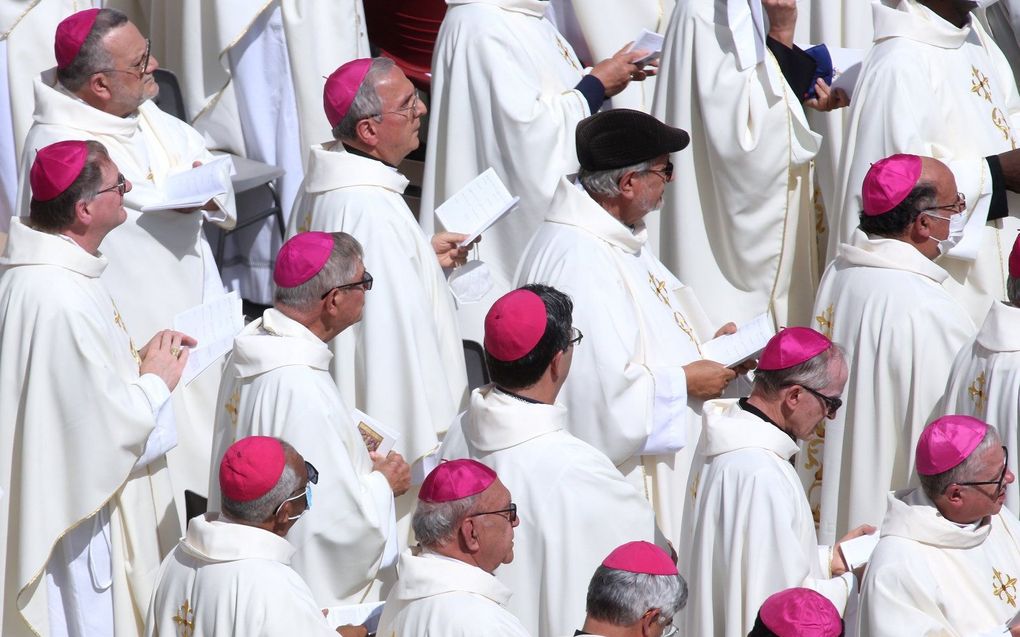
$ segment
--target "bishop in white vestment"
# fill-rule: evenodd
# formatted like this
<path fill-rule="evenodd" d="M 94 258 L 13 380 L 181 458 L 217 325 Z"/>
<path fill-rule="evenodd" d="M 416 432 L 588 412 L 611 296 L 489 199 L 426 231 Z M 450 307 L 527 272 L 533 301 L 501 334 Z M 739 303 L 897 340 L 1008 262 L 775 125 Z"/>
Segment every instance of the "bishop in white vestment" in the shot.
<path fill-rule="evenodd" d="M 862 637 L 890 637 L 908 634 L 929 637 L 944 636 L 995 637 L 1020 633 L 1020 624 L 1014 620 L 1017 613 L 1017 578 L 1020 571 L 1020 526 L 1014 513 L 1002 508 L 1006 488 L 1016 477 L 1006 464 L 1004 448 L 994 427 L 971 417 L 952 415 L 939 418 L 926 428 L 918 442 L 916 458 L 921 487 L 889 494 L 887 511 L 881 529 L 881 538 L 873 553 L 862 585 L 859 633 Z"/>
<path fill-rule="evenodd" d="M 899 155 L 875 163 L 865 184 L 865 206 L 857 232 L 840 249 L 823 276 L 813 314 L 815 327 L 845 348 L 850 371 L 844 409 L 806 441 L 797 461 L 813 507 L 819 507 L 819 540 L 829 542 L 859 524 L 880 524 L 884 511 L 884 497 L 888 491 L 908 486 L 913 481 L 913 447 L 922 428 L 937 412 L 954 357 L 977 330 L 968 313 L 943 285 L 950 275 L 933 260 L 947 241 L 951 243 L 963 217 L 963 203 L 956 198 L 956 184 L 946 165 L 933 159 Z"/>
<path fill-rule="evenodd" d="M 291 564 L 308 584 L 321 608 L 362 602 L 380 568 L 391 565 L 396 556 L 396 546 L 391 546 L 388 560 L 383 560 L 388 542 L 395 542 L 394 492 L 406 490 L 410 473 L 398 454 L 377 461 L 372 458 L 328 371 L 331 355 L 325 341 L 358 319 L 366 290 L 356 287 L 337 290 L 335 277 L 345 270 L 364 280 L 365 273 L 355 241 L 347 234 L 303 233 L 285 243 L 276 264 L 277 304 L 239 333 L 227 363 L 220 392 L 211 464 L 216 468 L 226 449 L 235 441 L 249 435 L 277 436 L 302 449 L 307 460 L 321 469 L 317 504 L 288 538 L 297 549 Z M 209 511 L 221 510 L 214 483 L 210 485 Z M 307 304 L 296 300 L 284 301 L 282 295 L 294 289 L 309 300 Z M 398 465 L 400 476 L 397 488 L 389 482 L 394 470 L 389 464 Z"/>
<path fill-rule="evenodd" d="M 947 3 L 936 11 L 933 0 L 884 0 L 873 3 L 875 41 L 862 66 L 849 113 L 843 159 L 836 182 L 838 212 L 829 236 L 829 260 L 837 257 L 837 245 L 851 240 L 862 206 L 861 185 L 871 164 L 896 152 L 935 157 L 948 165 L 957 178 L 957 188 L 965 196 L 967 221 L 963 240 L 939 262 L 949 275 L 945 286 L 962 303 L 975 323 L 980 323 L 992 302 L 1004 298 L 1006 273 L 1005 262 L 1020 222 L 1007 215 L 1020 209 L 1015 193 L 1006 192 L 1019 186 L 1005 182 L 1001 156 L 1017 148 L 1020 120 L 1020 96 L 1008 61 L 977 19 L 964 12 L 961 25 L 950 22 L 951 7 L 967 3 Z"/>
<path fill-rule="evenodd" d="M 176 314 L 223 294 L 223 286 L 202 228 L 204 216 L 227 228 L 232 226 L 236 217 L 232 190 L 212 199 L 209 212 L 174 210 L 142 212 L 140 208 L 166 200 L 161 189 L 169 175 L 213 159 L 199 134 L 185 123 L 160 110 L 150 99 L 159 90 L 150 74 L 159 66 L 154 56 L 146 56 L 147 42 L 132 23 L 124 21 L 109 29 L 97 45 L 116 47 L 115 68 L 131 71 L 88 74 L 99 69 L 80 68 L 81 60 L 58 60 L 58 66 L 35 79 L 35 122 L 29 131 L 21 161 L 22 170 L 19 194 L 21 215 L 28 212 L 29 193 L 27 175 L 37 149 L 54 142 L 69 139 L 89 139 L 103 142 L 122 174 L 134 184 L 124 199 L 129 219 L 110 234 L 103 247 L 112 264 L 103 272 L 103 281 L 117 303 L 135 343 L 144 343 L 154 332 L 172 325 Z M 179 446 L 168 457 L 178 507 L 183 517 L 183 490 L 204 494 L 208 483 L 208 458 L 212 435 L 211 426 L 221 366 L 214 364 L 174 395 L 173 406 L 179 430 Z M 75 31 L 82 37 L 124 17 L 110 8 L 90 17 L 85 10 L 66 19 L 56 39 L 74 39 L 67 33 Z M 55 75 L 63 70 L 87 77 L 79 91 L 69 90 Z M 111 95 L 106 102 L 95 101 L 98 94 Z"/>

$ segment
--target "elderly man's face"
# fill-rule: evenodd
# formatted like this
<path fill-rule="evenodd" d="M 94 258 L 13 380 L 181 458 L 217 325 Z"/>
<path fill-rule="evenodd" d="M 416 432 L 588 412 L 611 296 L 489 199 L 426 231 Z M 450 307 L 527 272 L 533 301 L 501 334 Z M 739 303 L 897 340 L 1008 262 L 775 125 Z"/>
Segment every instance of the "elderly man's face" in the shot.
<path fill-rule="evenodd" d="M 408 154 L 419 146 L 419 131 L 422 119 L 427 110 L 423 102 L 417 99 L 415 88 L 398 67 L 394 66 L 376 84 L 376 91 L 381 103 L 381 122 L 377 123 L 379 141 L 376 149 L 389 164 L 396 165 Z"/>
<path fill-rule="evenodd" d="M 635 190 L 635 196 L 629 210 L 624 212 L 622 222 L 627 225 L 632 225 L 654 210 L 661 208 L 666 184 L 672 181 L 672 166 L 669 161 L 669 154 L 663 154 L 652 161 L 651 169 L 633 175 L 632 180 Z"/>
<path fill-rule="evenodd" d="M 788 420 L 790 427 L 789 432 L 799 440 L 806 440 L 823 420 L 829 416 L 829 406 L 823 396 L 827 398 L 839 398 L 843 392 L 848 376 L 848 370 L 844 360 L 835 357 L 830 360 L 828 374 L 832 381 L 820 390 L 816 390 L 817 394 L 801 387 L 801 399 L 797 408 Z"/>
<path fill-rule="evenodd" d="M 510 522 L 510 513 L 488 513 L 474 517 L 475 525 L 481 550 L 477 557 L 478 566 L 491 573 L 501 564 L 510 563 L 513 559 L 513 549 L 514 529 L 519 523 L 519 517 Z M 483 492 L 477 504 L 477 512 L 487 512 L 504 511 L 511 506 L 511 493 L 498 479 Z"/>
<path fill-rule="evenodd" d="M 113 62 L 111 68 L 104 71 L 112 96 L 106 111 L 119 116 L 134 113 L 141 104 L 157 95 L 159 90 L 152 74 L 158 67 L 158 61 L 149 52 L 148 42 L 134 25 L 128 22 L 110 31 L 103 39 L 102 43 Z"/>
<path fill-rule="evenodd" d="M 998 482 L 1005 468 L 1005 473 L 1000 487 L 995 484 L 961 485 L 963 498 L 959 511 L 960 520 L 977 521 L 987 516 L 997 514 L 1004 503 L 1007 486 L 1015 481 L 1015 476 L 1006 466 L 1006 454 L 1001 446 L 992 446 L 983 451 L 976 460 L 980 468 L 971 482 Z"/>

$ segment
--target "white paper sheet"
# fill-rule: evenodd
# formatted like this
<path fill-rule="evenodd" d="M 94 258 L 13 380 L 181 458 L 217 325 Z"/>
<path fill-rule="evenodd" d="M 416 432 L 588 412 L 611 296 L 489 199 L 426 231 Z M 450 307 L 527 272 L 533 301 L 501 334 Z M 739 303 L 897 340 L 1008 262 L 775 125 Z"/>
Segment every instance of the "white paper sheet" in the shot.
<path fill-rule="evenodd" d="M 757 316 L 739 327 L 736 333 L 715 338 L 702 345 L 701 350 L 704 357 L 729 367 L 736 365 L 758 354 L 765 346 L 770 338 L 775 335 L 774 322 L 770 314 L 766 312 Z"/>
<path fill-rule="evenodd" d="M 357 626 L 364 625 L 370 634 L 375 633 L 378 629 L 378 624 L 382 614 L 385 602 L 371 602 L 346 606 L 332 607 L 327 609 L 326 620 L 333 630 L 340 626 L 349 625 Z"/>
<path fill-rule="evenodd" d="M 828 47 L 833 66 L 833 75 L 832 88 L 842 88 L 852 99 L 859 76 L 863 59 L 866 53 L 866 49 Z"/>
<path fill-rule="evenodd" d="M 357 409 L 353 409 L 351 415 L 369 452 L 375 452 L 385 456 L 392 450 L 400 435 L 365 413 Z"/>
<path fill-rule="evenodd" d="M 447 231 L 469 235 L 459 246 L 468 245 L 483 232 L 494 224 L 515 206 L 520 198 L 511 195 L 491 166 L 434 210 Z"/>
<path fill-rule="evenodd" d="M 629 51 L 648 51 L 649 54 L 634 63 L 640 65 L 646 64 L 661 57 L 661 53 L 664 41 L 664 36 L 658 33 L 643 28 L 642 31 L 634 41 Z"/>
<path fill-rule="evenodd" d="M 879 532 L 875 531 L 873 534 L 865 535 L 841 543 L 839 547 L 847 564 L 851 571 L 867 563 L 879 540 Z"/>
<path fill-rule="evenodd" d="M 242 302 L 236 290 L 212 300 L 184 311 L 175 316 L 173 323 L 174 329 L 193 337 L 198 341 L 198 345 L 190 350 L 188 359 L 182 378 L 185 385 L 189 383 L 217 359 L 232 349 L 234 338 L 243 328 Z"/>
<path fill-rule="evenodd" d="M 143 212 L 201 207 L 214 197 L 224 194 L 228 191 L 233 164 L 229 156 L 224 155 L 209 161 L 200 166 L 171 175 L 166 180 L 162 186 L 163 196 L 162 201 L 141 207 Z"/>

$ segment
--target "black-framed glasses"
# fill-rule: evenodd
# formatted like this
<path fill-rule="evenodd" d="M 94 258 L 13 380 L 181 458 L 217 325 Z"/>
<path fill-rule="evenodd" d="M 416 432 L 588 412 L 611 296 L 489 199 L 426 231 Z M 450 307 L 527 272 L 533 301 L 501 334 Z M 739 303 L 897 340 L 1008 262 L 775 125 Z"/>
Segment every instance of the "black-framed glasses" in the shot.
<path fill-rule="evenodd" d="M 930 207 L 922 209 L 922 212 L 926 212 L 936 210 L 943 210 L 956 213 L 963 212 L 967 207 L 967 201 L 965 195 L 961 192 L 957 192 L 956 200 L 952 204 L 940 205 Z M 948 220 L 946 217 L 940 217 L 936 215 L 932 215 L 938 218 Z"/>
<path fill-rule="evenodd" d="M 576 327 L 571 327 L 571 337 L 568 341 L 569 346 L 576 346 L 582 341 L 583 337 L 583 333 Z"/>
<path fill-rule="evenodd" d="M 132 66 L 128 69 L 117 69 L 115 68 L 103 69 L 93 72 L 91 75 L 102 73 L 115 72 L 138 74 L 140 79 L 145 75 L 149 65 L 151 48 L 151 40 L 146 38 L 146 45 L 145 52 L 139 65 Z"/>
<path fill-rule="evenodd" d="M 335 290 L 341 290 L 362 287 L 366 292 L 372 289 L 374 280 L 371 274 L 366 270 L 361 280 L 346 284 L 335 286 L 326 291 L 320 298 L 324 299 Z"/>
<path fill-rule="evenodd" d="M 1008 450 L 1006 446 L 1001 446 L 1004 453 L 1004 462 L 1001 474 L 997 480 L 991 481 L 977 481 L 955 482 L 959 486 L 973 486 L 996 485 L 996 493 L 998 493 L 1002 490 L 1002 486 L 1008 470 Z"/>
<path fill-rule="evenodd" d="M 511 501 L 507 509 L 492 511 L 480 512 L 468 515 L 467 517 L 472 517 L 486 515 L 499 515 L 505 518 L 512 524 L 517 521 L 517 505 Z"/>
<path fill-rule="evenodd" d="M 412 95 L 412 99 L 410 105 L 405 107 L 399 108 L 392 111 L 385 111 L 369 116 L 372 117 L 381 117 L 387 114 L 399 114 L 412 119 L 416 118 L 419 101 L 416 90 Z"/>
<path fill-rule="evenodd" d="M 663 169 L 649 169 L 643 172 L 656 174 L 664 180 L 665 183 L 671 182 L 674 170 L 674 165 L 668 159 Z"/>
<path fill-rule="evenodd" d="M 118 173 L 118 177 L 117 181 L 113 186 L 97 191 L 96 196 L 97 196 L 106 192 L 111 192 L 116 191 L 120 196 L 124 196 L 126 189 L 126 179 L 123 174 Z"/>
<path fill-rule="evenodd" d="M 841 399 L 836 397 L 827 396 L 809 387 L 802 385 L 798 385 L 803 389 L 818 398 L 823 404 L 828 418 L 833 418 L 842 405 L 843 403 Z"/>

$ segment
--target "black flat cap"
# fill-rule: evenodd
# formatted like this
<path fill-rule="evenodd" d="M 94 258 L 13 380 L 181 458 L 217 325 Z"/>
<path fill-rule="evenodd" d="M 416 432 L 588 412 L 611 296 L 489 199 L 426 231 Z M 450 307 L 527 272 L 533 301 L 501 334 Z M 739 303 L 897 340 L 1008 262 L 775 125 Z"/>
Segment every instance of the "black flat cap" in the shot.
<path fill-rule="evenodd" d="M 684 149 L 690 143 L 690 136 L 686 131 L 666 125 L 650 115 L 633 109 L 615 109 L 591 115 L 577 124 L 575 136 L 577 156 L 581 167 L 591 171 L 609 170 L 634 165 L 666 154 Z"/>

